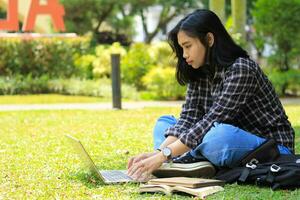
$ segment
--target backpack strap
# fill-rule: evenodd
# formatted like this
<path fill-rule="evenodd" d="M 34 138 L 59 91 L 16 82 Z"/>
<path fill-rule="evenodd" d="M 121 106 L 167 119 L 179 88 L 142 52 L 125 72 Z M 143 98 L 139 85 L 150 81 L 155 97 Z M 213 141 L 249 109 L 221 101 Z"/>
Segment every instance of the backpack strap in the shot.
<path fill-rule="evenodd" d="M 242 167 L 236 167 L 238 168 L 228 169 L 223 169 L 219 170 L 215 177 L 216 179 L 225 181 L 227 183 L 233 183 L 237 181 L 240 176 L 242 171 L 243 171 L 244 168 Z"/>
<path fill-rule="evenodd" d="M 266 178 L 266 182 L 271 183 L 269 184 L 273 184 L 275 179 L 275 178 L 274 174 L 280 171 L 281 168 L 279 168 L 281 167 L 275 164 L 272 164 L 270 167 L 270 169 L 267 174 Z"/>
<path fill-rule="evenodd" d="M 279 156 L 276 160 L 276 162 L 289 162 L 300 163 L 300 154 L 297 155 L 293 154 L 283 154 Z"/>
<path fill-rule="evenodd" d="M 247 163 L 251 162 L 252 159 L 255 159 L 260 163 L 270 162 L 275 160 L 279 157 L 280 153 L 278 149 L 276 141 L 273 139 L 267 139 L 260 145 L 253 150 L 251 151 L 243 157 L 242 156 L 241 160 L 236 163 L 235 164 L 233 167 L 241 166 L 245 166 Z"/>
<path fill-rule="evenodd" d="M 245 182 L 248 177 L 250 173 L 250 169 L 248 168 L 244 168 L 239 178 L 238 177 L 238 181 L 243 182 Z"/>
<path fill-rule="evenodd" d="M 240 178 L 239 176 L 238 181 L 243 182 L 245 182 L 248 177 L 250 173 L 250 170 L 252 170 L 256 168 L 257 168 L 258 161 L 256 159 L 252 159 L 249 163 L 246 164 L 246 168 L 245 166 L 243 170 L 241 173 Z"/>

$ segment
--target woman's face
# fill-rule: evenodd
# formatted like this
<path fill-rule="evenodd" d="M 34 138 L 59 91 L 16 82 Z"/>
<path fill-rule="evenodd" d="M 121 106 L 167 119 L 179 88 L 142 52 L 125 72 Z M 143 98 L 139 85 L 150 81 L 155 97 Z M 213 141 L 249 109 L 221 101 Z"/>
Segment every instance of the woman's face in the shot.
<path fill-rule="evenodd" d="M 202 44 L 198 38 L 191 37 L 187 35 L 184 31 L 179 31 L 177 35 L 178 42 L 181 47 L 182 47 L 183 51 L 183 57 L 189 65 L 193 67 L 195 69 L 199 68 L 199 67 L 204 65 L 205 61 L 205 55 L 206 49 L 203 44 Z"/>

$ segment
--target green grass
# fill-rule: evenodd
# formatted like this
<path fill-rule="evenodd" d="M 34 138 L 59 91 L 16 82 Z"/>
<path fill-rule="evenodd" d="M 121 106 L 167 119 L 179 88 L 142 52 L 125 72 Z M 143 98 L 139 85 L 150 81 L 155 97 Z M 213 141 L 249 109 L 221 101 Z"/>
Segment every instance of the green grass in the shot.
<path fill-rule="evenodd" d="M 124 169 L 128 158 L 141 152 L 152 151 L 152 129 L 156 119 L 162 114 L 173 114 L 178 116 L 180 108 L 147 108 L 145 109 L 114 111 L 81 111 L 77 110 L 69 111 L 34 111 L 0 112 L 0 192 L 0 199 L 171 199 L 169 197 L 158 194 L 153 195 L 149 194 L 139 195 L 137 184 L 113 185 L 105 185 L 84 171 L 81 163 L 64 137 L 64 134 L 71 134 L 80 139 L 99 167 L 103 169 Z M 253 186 L 242 186 L 234 184 L 225 186 L 225 191 L 212 196 L 207 199 L 300 199 L 300 190 L 290 191 L 285 190 L 273 191 L 268 188 L 260 188 Z M 300 132 L 300 105 L 296 106 L 286 106 L 286 110 L 297 133 L 296 152 L 300 152 L 299 138 Z M 185 196 L 174 195 L 172 199 L 191 199 Z"/>
<path fill-rule="evenodd" d="M 54 94 L 40 94 L 38 95 L 4 95 L 0 96 L 0 104 L 46 104 L 67 103 L 95 103 L 99 102 L 110 101 L 111 100 L 101 98 L 99 97 L 77 96 L 73 96 Z"/>

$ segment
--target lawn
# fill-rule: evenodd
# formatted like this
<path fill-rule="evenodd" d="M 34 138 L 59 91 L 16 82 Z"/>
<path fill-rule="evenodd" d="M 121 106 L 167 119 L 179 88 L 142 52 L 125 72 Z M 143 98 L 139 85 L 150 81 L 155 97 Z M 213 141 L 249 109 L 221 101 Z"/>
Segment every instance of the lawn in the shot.
<path fill-rule="evenodd" d="M 105 101 L 109 101 L 109 100 L 98 97 L 78 96 L 73 96 L 54 94 L 41 94 L 37 95 L 0 95 L 0 105 L 3 104 L 46 104 L 67 103 L 97 103 Z"/>
<path fill-rule="evenodd" d="M 0 134 L 1 138 L 0 147 L 0 199 L 128 199 L 171 199 L 169 197 L 158 194 L 153 195 L 149 194 L 139 195 L 137 184 L 111 185 L 105 185 L 100 181 L 89 175 L 83 168 L 80 161 L 76 156 L 68 141 L 64 138 L 64 134 L 70 134 L 80 139 L 99 167 L 103 169 L 124 169 L 129 157 L 139 153 L 152 150 L 152 127 L 159 116 L 165 114 L 173 114 L 178 116 L 180 108 L 146 108 L 145 109 L 112 111 L 82 111 L 78 110 L 56 111 L 34 111 L 0 112 Z M 300 199 L 300 190 L 290 191 L 285 190 L 273 191 L 268 188 L 260 188 L 252 186 L 241 186 L 234 184 L 225 186 L 225 191 L 212 196 L 207 199 Z M 300 154 L 300 104 L 291 106 L 285 106 L 288 115 L 297 132 L 296 151 Z M 190 199 L 189 197 L 174 195 L 173 199 Z"/>

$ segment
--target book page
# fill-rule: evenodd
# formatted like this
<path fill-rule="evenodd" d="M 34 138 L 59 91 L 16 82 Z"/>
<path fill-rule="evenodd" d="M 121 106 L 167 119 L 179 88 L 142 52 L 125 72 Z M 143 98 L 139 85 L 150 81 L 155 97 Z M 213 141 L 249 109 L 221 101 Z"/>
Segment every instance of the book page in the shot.
<path fill-rule="evenodd" d="M 206 198 L 209 195 L 213 194 L 217 192 L 225 190 L 224 189 L 224 188 L 220 186 L 211 186 L 199 188 L 188 188 L 180 186 L 175 186 L 172 188 L 174 192 L 177 191 L 184 192 L 201 198 L 202 199 Z"/>
<path fill-rule="evenodd" d="M 167 195 L 171 195 L 173 190 L 173 188 L 169 186 L 165 185 L 155 185 L 145 184 L 141 184 L 139 188 L 139 192 L 143 193 L 144 192 L 161 192 L 166 194 Z"/>
<path fill-rule="evenodd" d="M 217 192 L 225 190 L 224 189 L 224 188 L 220 186 L 211 186 L 199 188 L 189 188 L 181 186 L 173 186 L 175 187 L 164 185 L 158 185 L 142 184 L 144 185 L 140 185 L 139 191 L 140 193 L 147 192 L 161 192 L 167 194 L 165 195 L 170 195 L 174 192 L 184 192 L 184 193 L 199 197 L 202 199 L 208 196 Z"/>
<path fill-rule="evenodd" d="M 152 184 L 159 184 L 173 186 L 183 186 L 187 187 L 196 188 L 207 186 L 218 185 L 222 186 L 226 183 L 224 181 L 213 179 L 198 178 L 180 177 L 174 177 L 170 178 L 162 178 L 152 179 L 147 183 Z"/>

